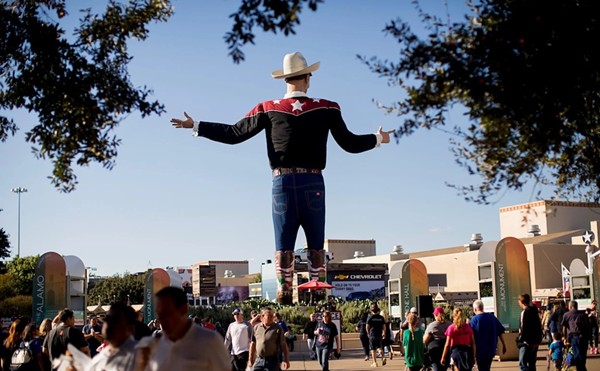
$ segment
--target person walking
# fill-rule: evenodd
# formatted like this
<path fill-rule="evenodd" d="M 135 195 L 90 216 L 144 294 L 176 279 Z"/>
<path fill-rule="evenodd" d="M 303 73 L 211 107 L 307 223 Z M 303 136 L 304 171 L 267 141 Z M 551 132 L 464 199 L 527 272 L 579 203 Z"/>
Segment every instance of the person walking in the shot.
<path fill-rule="evenodd" d="M 272 308 L 263 308 L 261 316 L 261 323 L 256 325 L 253 330 L 253 337 L 250 346 L 250 353 L 248 365 L 254 371 L 278 371 L 282 369 L 286 370 L 290 367 L 289 355 L 283 329 L 278 324 L 274 322 L 274 314 Z M 283 360 L 279 361 L 281 353 Z"/>
<path fill-rule="evenodd" d="M 588 317 L 590 325 L 591 332 L 590 343 L 590 354 L 598 354 L 598 344 L 599 332 L 598 317 L 598 313 L 597 300 L 592 300 L 591 307 L 586 310 L 588 313 Z"/>
<path fill-rule="evenodd" d="M 366 328 L 369 335 L 369 340 L 372 359 L 373 363 L 372 362 L 371 367 L 378 367 L 377 360 L 377 351 L 380 351 L 382 354 L 382 365 L 386 365 L 387 361 L 385 355 L 383 353 L 382 340 L 384 336 L 385 330 L 385 322 L 383 317 L 379 314 L 380 310 L 376 304 L 371 304 L 370 310 L 372 314 L 367 320 Z"/>
<path fill-rule="evenodd" d="M 489 371 L 493 360 L 497 352 L 498 342 L 499 338 L 502 344 L 502 354 L 506 354 L 506 346 L 504 336 L 505 328 L 493 314 L 484 312 L 484 306 L 482 300 L 476 300 L 473 304 L 473 308 L 475 315 L 471 319 L 469 323 L 473 331 L 476 345 L 476 362 L 479 371 Z"/>
<path fill-rule="evenodd" d="M 368 313 L 363 313 L 359 321 L 356 326 L 355 330 L 359 333 L 359 337 L 365 356 L 365 361 L 368 361 L 370 359 L 370 355 L 369 336 L 366 327 L 368 317 Z"/>
<path fill-rule="evenodd" d="M 134 309 L 123 302 L 115 302 L 110 307 L 104 318 L 103 324 L 100 331 L 106 344 L 97 355 L 93 358 L 90 366 L 86 371 L 131 371 L 135 370 L 136 364 L 136 346 L 137 342 L 134 337 L 137 315 Z"/>
<path fill-rule="evenodd" d="M 224 342 L 225 346 L 229 351 L 232 356 L 232 371 L 245 371 L 249 360 L 249 351 L 253 333 L 253 329 L 249 322 L 244 320 L 243 311 L 239 308 L 235 308 L 232 313 L 234 317 L 234 321 L 229 325 L 226 333 Z"/>
<path fill-rule="evenodd" d="M 187 295 L 181 288 L 169 286 L 160 290 L 155 294 L 156 314 L 160 324 L 161 332 L 155 336 L 142 338 L 137 346 L 140 351 L 139 358 L 142 365 L 141 369 L 147 371 L 199 370 L 208 371 L 222 371 L 231 369 L 230 357 L 223 343 L 223 339 L 220 334 L 193 323 L 192 319 L 188 317 L 188 306 Z"/>
<path fill-rule="evenodd" d="M 19 346 L 21 342 L 23 332 L 26 326 L 26 323 L 20 319 L 15 319 L 11 324 L 9 328 L 8 335 L 2 343 L 2 346 L 0 350 L 0 364 L 2 371 L 9 371 L 12 355 Z"/>
<path fill-rule="evenodd" d="M 322 368 L 323 371 L 329 371 L 329 362 L 330 354 L 333 348 L 334 340 L 337 348 L 335 354 L 340 354 L 341 350 L 340 343 L 341 345 L 340 337 L 336 325 L 331 320 L 331 312 L 327 310 L 323 313 L 323 318 L 322 322 L 318 323 L 315 330 L 315 343 L 317 359 Z"/>
<path fill-rule="evenodd" d="M 584 311 L 578 311 L 578 303 L 574 300 L 569 301 L 569 311 L 564 314 L 561 326 L 563 333 L 563 337 L 565 340 L 565 346 L 571 347 L 575 366 L 577 371 L 586 371 L 587 349 L 591 331 L 588 318 Z"/>
<path fill-rule="evenodd" d="M 426 346 L 427 352 L 426 352 L 431 364 L 433 371 L 446 371 L 449 363 L 449 358 L 442 363 L 442 357 L 444 348 L 446 341 L 446 331 L 451 323 L 445 319 L 445 314 L 444 309 L 440 307 L 436 307 L 433 313 L 435 320 L 428 325 L 426 329 L 423 341 Z"/>
<path fill-rule="evenodd" d="M 529 294 L 524 293 L 518 296 L 518 303 L 522 310 L 519 329 L 519 334 L 517 338 L 517 346 L 519 350 L 519 366 L 521 371 L 536 371 L 537 352 L 543 336 L 542 331 L 541 322 L 537 308 L 531 305 L 531 298 Z"/>
<path fill-rule="evenodd" d="M 563 317 L 567 310 L 565 302 L 563 300 L 554 303 L 554 309 L 550 317 L 551 327 L 553 322 L 554 326 L 550 328 L 552 333 L 557 332 L 562 335 L 562 329 L 561 329 Z"/>
<path fill-rule="evenodd" d="M 325 190 L 322 172 L 326 165 L 327 140 L 330 132 L 338 144 L 347 152 L 358 153 L 370 150 L 384 143 L 389 143 L 391 131 L 382 131 L 381 126 L 375 134 L 355 135 L 347 127 L 342 117 L 339 105 L 332 101 L 308 96 L 312 73 L 319 69 L 320 63 L 308 64 L 301 52 L 285 54 L 283 61 L 283 69 L 272 72 L 272 78 L 285 80 L 286 90 L 284 97 L 259 103 L 243 118 L 234 125 L 229 125 L 204 121 L 196 122 L 186 112 L 184 119 L 170 119 L 174 127 L 192 129 L 194 135 L 229 144 L 236 144 L 249 139 L 265 130 L 268 156 L 273 175 L 272 202 L 272 214 L 275 233 L 275 263 L 278 286 L 277 299 L 280 304 L 292 304 L 292 281 L 294 269 L 294 248 L 298 229 L 302 227 L 306 235 L 308 250 L 307 261 L 311 279 L 326 280 L 326 262 L 323 248 L 325 232 Z"/>
<path fill-rule="evenodd" d="M 289 352 L 293 351 L 293 341 L 290 341 L 290 329 L 287 324 L 279 313 L 276 312 L 274 315 L 274 321 L 283 329 L 286 342 L 288 349 Z"/>
<path fill-rule="evenodd" d="M 391 323 L 387 314 L 385 311 L 381 311 L 381 314 L 384 319 L 385 333 L 382 339 L 382 344 L 384 356 L 386 353 L 391 361 L 393 358 L 393 352 L 392 345 L 394 341 L 392 332 L 391 327 Z"/>
<path fill-rule="evenodd" d="M 102 328 L 99 324 L 98 319 L 96 315 L 91 315 L 88 321 L 90 322 L 83 327 L 82 331 L 84 338 L 87 341 L 90 354 L 92 358 L 98 353 L 97 349 L 101 346 L 105 339 L 102 336 Z"/>
<path fill-rule="evenodd" d="M 89 356 L 90 354 L 88 344 L 84 338 L 83 333 L 75 328 L 75 320 L 73 311 L 69 309 L 60 310 L 58 317 L 59 317 L 57 326 L 51 330 L 44 340 L 43 347 L 43 352 L 49 356 L 51 363 L 67 352 L 67 345 L 71 344 L 76 348 Z"/>
<path fill-rule="evenodd" d="M 43 342 L 39 337 L 39 329 L 36 323 L 29 323 L 25 328 L 22 335 L 22 341 L 19 348 L 29 350 L 32 358 L 30 362 L 23 365 L 19 370 L 23 369 L 29 371 L 44 371 L 44 361 L 43 357 L 42 346 Z"/>
<path fill-rule="evenodd" d="M 408 329 L 403 332 L 403 343 L 405 351 L 405 359 L 406 365 L 409 371 L 420 371 L 424 364 L 424 349 L 423 330 L 419 323 L 419 319 L 417 315 L 410 312 L 407 318 L 408 325 Z"/>
<path fill-rule="evenodd" d="M 473 367 L 476 355 L 476 345 L 472 329 L 465 320 L 463 312 L 461 308 L 455 308 L 453 312 L 453 322 L 446 331 L 446 343 L 442 354 L 441 363 L 447 366 L 447 359 L 451 358 L 454 365 L 459 371 L 470 371 Z"/>
<path fill-rule="evenodd" d="M 311 313 L 309 317 L 309 321 L 307 322 L 303 331 L 303 340 L 306 340 L 309 353 L 310 360 L 315 360 L 316 358 L 314 339 L 315 339 L 315 330 L 318 323 L 316 317 L 315 313 Z"/>
<path fill-rule="evenodd" d="M 554 366 L 555 371 L 559 371 L 562 369 L 563 357 L 564 344 L 562 341 L 562 337 L 560 333 L 555 333 L 551 336 L 553 336 L 553 342 L 549 346 L 549 353 L 548 355 Z"/>

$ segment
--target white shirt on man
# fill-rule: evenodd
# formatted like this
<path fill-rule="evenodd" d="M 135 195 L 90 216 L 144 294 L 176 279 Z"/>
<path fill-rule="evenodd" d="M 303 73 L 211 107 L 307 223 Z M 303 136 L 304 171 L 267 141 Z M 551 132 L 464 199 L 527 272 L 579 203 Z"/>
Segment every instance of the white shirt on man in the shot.
<path fill-rule="evenodd" d="M 137 343 L 131 336 L 118 348 L 112 348 L 111 346 L 107 346 L 92 359 L 91 365 L 88 371 L 131 371 L 135 370 L 136 362 L 136 351 L 135 347 Z"/>
<path fill-rule="evenodd" d="M 198 370 L 209 371 L 222 371 L 231 369 L 230 357 L 223 344 L 223 338 L 217 332 L 205 329 L 198 325 L 192 324 L 189 329 L 183 337 L 175 342 L 172 341 L 164 334 L 157 340 L 145 370 L 150 371 Z"/>
<path fill-rule="evenodd" d="M 248 352 L 249 350 L 253 330 L 248 322 L 244 321 L 245 322 L 234 322 L 229 325 L 225 338 L 225 346 L 228 350 L 231 345 L 231 354 L 238 355 L 244 352 Z"/>

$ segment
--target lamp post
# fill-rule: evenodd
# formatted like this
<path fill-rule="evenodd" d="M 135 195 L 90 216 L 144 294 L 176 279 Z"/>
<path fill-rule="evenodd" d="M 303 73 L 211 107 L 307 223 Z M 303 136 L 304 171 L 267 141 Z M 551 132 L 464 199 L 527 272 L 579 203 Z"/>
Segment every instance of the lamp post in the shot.
<path fill-rule="evenodd" d="M 25 188 L 21 187 L 15 187 L 17 188 L 12 188 L 11 191 L 18 194 L 18 244 L 17 257 L 20 257 L 20 203 L 21 193 L 23 193 L 29 191 Z"/>

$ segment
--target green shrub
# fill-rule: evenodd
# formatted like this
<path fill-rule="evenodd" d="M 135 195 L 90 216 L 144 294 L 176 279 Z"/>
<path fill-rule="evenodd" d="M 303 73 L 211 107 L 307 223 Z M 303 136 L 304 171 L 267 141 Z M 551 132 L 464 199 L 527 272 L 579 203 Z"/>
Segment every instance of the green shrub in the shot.
<path fill-rule="evenodd" d="M 32 296 L 21 295 L 3 299 L 5 300 L 0 301 L 0 316 L 5 317 L 23 317 L 30 318 L 32 314 Z"/>

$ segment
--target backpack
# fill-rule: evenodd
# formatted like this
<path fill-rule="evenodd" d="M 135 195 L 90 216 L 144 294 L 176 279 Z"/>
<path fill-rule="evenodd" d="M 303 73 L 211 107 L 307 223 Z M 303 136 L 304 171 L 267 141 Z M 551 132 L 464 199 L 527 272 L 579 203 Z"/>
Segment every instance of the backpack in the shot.
<path fill-rule="evenodd" d="M 34 361 L 33 355 L 29 346 L 29 342 L 25 343 L 21 343 L 21 346 L 12 353 L 11 362 L 9 368 L 10 371 L 17 371 L 28 370 Z"/>

